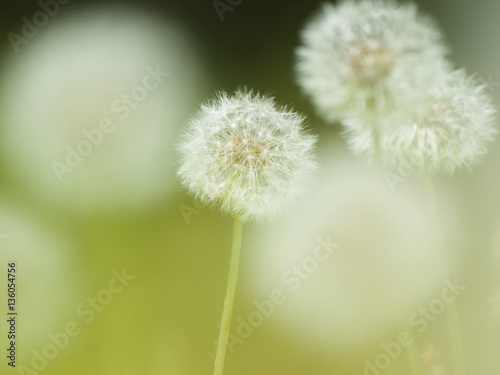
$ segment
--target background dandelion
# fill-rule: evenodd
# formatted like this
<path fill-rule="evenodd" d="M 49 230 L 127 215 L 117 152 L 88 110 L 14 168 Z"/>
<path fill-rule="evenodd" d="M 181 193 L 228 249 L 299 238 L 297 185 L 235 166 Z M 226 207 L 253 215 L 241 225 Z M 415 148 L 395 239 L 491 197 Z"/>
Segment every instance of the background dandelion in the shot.
<path fill-rule="evenodd" d="M 292 325 L 294 330 L 284 329 L 299 343 L 304 342 L 315 347 L 317 351 L 328 351 L 335 347 L 342 351 L 352 350 L 376 340 L 383 332 L 400 329 L 400 324 L 416 306 L 424 303 L 442 284 L 442 273 L 439 266 L 443 250 L 424 204 L 426 198 L 413 188 L 391 192 L 383 178 L 349 159 L 345 153 L 322 153 L 324 160 L 336 160 L 336 164 L 329 164 L 322 170 L 319 185 L 313 194 L 276 226 L 258 231 L 248 241 L 252 243 L 246 269 L 252 280 L 245 280 L 257 300 L 277 286 L 289 292 L 287 301 L 273 319 L 280 326 Z M 339 244 L 339 249 L 327 261 L 323 262 L 312 272 L 303 277 L 299 271 L 285 277 L 285 271 L 293 265 L 301 265 L 307 257 L 311 256 L 319 238 L 328 238 Z M 292 291 L 297 283 L 300 287 Z"/>
<path fill-rule="evenodd" d="M 384 161 L 393 167 L 404 164 L 413 166 L 417 170 L 432 173 L 442 171 L 451 174 L 457 169 L 463 168 L 469 169 L 486 155 L 497 132 L 496 123 L 494 115 L 496 111 L 486 87 L 477 83 L 475 79 L 467 76 L 463 70 L 449 72 L 436 72 L 435 80 L 441 83 L 434 89 L 429 91 L 430 97 L 422 112 L 411 116 L 404 112 L 396 111 L 387 115 L 382 126 L 377 130 L 371 129 L 361 118 L 346 120 L 346 134 L 350 147 L 355 154 L 367 154 L 371 159 L 375 158 L 376 151 L 375 138 L 378 137 L 381 156 Z"/>
<path fill-rule="evenodd" d="M 131 211 L 146 208 L 176 192 L 173 149 L 179 128 L 201 93 L 205 80 L 193 42 L 182 28 L 172 22 L 164 22 L 153 15 L 139 9 L 107 6 L 107 8 L 90 8 L 59 16 L 18 54 L 8 58 L 1 76 L 1 99 L 3 124 L 0 138 L 9 171 L 35 194 L 52 204 L 78 213 Z"/>
<path fill-rule="evenodd" d="M 321 115 L 328 121 L 337 121 L 356 116 L 367 111 L 372 114 L 369 118 L 377 118 L 392 110 L 411 112 L 418 108 L 422 101 L 426 99 L 428 90 L 436 85 L 435 73 L 446 54 L 440 31 L 429 18 L 420 14 L 414 4 L 391 1 L 368 1 L 343 1 L 336 5 L 326 3 L 318 13 L 306 25 L 301 34 L 301 44 L 297 51 L 296 75 L 297 81 L 305 93 L 309 96 Z"/>

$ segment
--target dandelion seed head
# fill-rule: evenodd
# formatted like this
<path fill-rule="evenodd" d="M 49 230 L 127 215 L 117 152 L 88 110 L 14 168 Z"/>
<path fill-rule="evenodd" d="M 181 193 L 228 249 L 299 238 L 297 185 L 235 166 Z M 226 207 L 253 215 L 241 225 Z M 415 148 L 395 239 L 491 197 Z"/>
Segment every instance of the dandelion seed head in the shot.
<path fill-rule="evenodd" d="M 305 342 L 319 352 L 329 353 L 336 348 L 356 348 L 374 340 L 393 326 L 408 304 L 408 295 L 417 303 L 427 303 L 442 283 L 442 274 L 439 267 L 439 246 L 436 241 L 437 233 L 423 204 L 425 197 L 412 187 L 392 192 L 376 170 L 368 169 L 341 150 L 325 148 L 320 156 L 324 161 L 312 194 L 308 194 L 286 217 L 268 226 L 256 229 L 245 266 L 249 272 L 252 298 L 261 295 L 283 282 L 282 275 L 295 275 L 294 267 L 299 267 L 304 274 L 312 276 L 294 291 L 294 298 L 287 301 L 282 319 L 276 325 L 301 345 Z M 338 244 L 329 257 L 313 260 L 322 242 Z M 455 212 L 445 197 L 443 204 L 451 210 L 447 212 L 453 222 Z M 446 243 L 446 249 L 454 249 L 455 244 Z"/>
<path fill-rule="evenodd" d="M 296 74 L 298 83 L 325 119 L 334 122 L 369 110 L 376 114 L 404 106 L 409 112 L 426 97 L 427 88 L 434 85 L 433 75 L 445 56 L 447 51 L 444 45 L 439 31 L 431 20 L 418 14 L 415 4 L 400 4 L 394 1 L 364 1 L 345 1 L 337 5 L 325 4 L 320 12 L 312 18 L 301 33 L 302 44 L 297 50 Z"/>
<path fill-rule="evenodd" d="M 20 47 L 22 52 L 6 57 L 0 73 L 0 148 L 7 172 L 31 191 L 34 196 L 71 214 L 86 215 L 107 212 L 119 214 L 131 214 L 154 208 L 159 201 L 172 198 L 176 189 L 174 147 L 179 127 L 206 90 L 207 77 L 196 41 L 176 22 L 133 7 L 112 4 L 83 7 L 77 11 L 58 15 L 39 35 Z M 153 70 L 168 73 L 167 77 L 154 79 Z M 103 123 L 111 125 L 105 133 L 100 130 Z"/>
<path fill-rule="evenodd" d="M 182 184 L 202 202 L 219 204 L 224 212 L 239 216 L 244 220 L 261 219 L 271 216 L 300 192 L 302 183 L 308 180 L 311 174 L 317 167 L 312 151 L 316 138 L 303 130 L 304 117 L 287 109 L 276 106 L 272 98 L 241 89 L 232 96 L 221 92 L 214 101 L 202 107 L 197 116 L 192 119 L 182 137 L 179 149 L 181 156 L 181 163 L 178 174 Z"/>
<path fill-rule="evenodd" d="M 379 139 L 382 156 L 387 164 L 394 166 L 409 164 L 421 171 L 454 173 L 456 169 L 463 168 L 469 169 L 484 157 L 496 133 L 495 108 L 485 86 L 477 83 L 475 78 L 467 76 L 464 70 L 438 73 L 436 79 L 441 84 L 432 91 L 432 98 L 423 112 L 415 116 L 408 116 L 403 113 L 395 113 L 388 117 L 379 131 Z M 357 154 L 367 154 L 372 159 L 375 155 L 375 147 L 374 130 L 364 124 L 362 117 L 346 121 L 347 133 L 351 149 Z"/>

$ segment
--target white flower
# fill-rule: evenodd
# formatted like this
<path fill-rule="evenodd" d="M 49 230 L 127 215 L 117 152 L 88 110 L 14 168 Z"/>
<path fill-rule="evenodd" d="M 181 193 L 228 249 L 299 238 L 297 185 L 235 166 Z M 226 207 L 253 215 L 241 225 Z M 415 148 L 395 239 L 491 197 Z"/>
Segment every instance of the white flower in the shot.
<path fill-rule="evenodd" d="M 248 244 L 250 256 L 245 263 L 247 280 L 242 280 L 252 292 L 251 299 L 263 300 L 275 289 L 282 290 L 287 297 L 269 323 L 276 324 L 299 343 L 314 347 L 328 355 L 333 348 L 358 347 L 363 343 L 379 341 L 390 330 L 401 329 L 400 323 L 421 305 L 427 304 L 442 285 L 441 261 L 443 254 L 443 248 L 425 206 L 425 198 L 418 190 L 400 189 L 394 194 L 375 170 L 367 168 L 337 150 L 334 155 L 322 155 L 321 160 L 325 160 L 316 188 L 283 219 L 264 228 L 259 228 Z M 464 237 L 457 238 L 457 223 L 451 219 L 455 212 L 451 209 L 445 217 L 454 225 L 444 230 L 447 237 L 453 229 L 452 243 L 446 242 L 446 250 L 455 249 Z M 445 200 L 443 205 L 449 210 L 451 201 Z M 329 159 L 335 162 L 328 164 Z"/>
<path fill-rule="evenodd" d="M 136 9 L 110 6 L 109 8 L 93 8 L 67 15 L 60 15 L 16 55 L 11 57 L 6 64 L 1 81 L 2 132 L 0 140 L 8 169 L 43 199 L 63 206 L 75 212 L 118 211 L 126 212 L 151 207 L 159 200 L 175 192 L 175 154 L 174 147 L 178 130 L 201 97 L 205 80 L 198 56 L 192 42 L 180 28 L 163 19 Z M 112 131 L 101 136 L 96 133 L 104 119 L 112 120 Z M 92 142 L 90 153 L 79 158 L 68 151 L 68 147 L 80 155 L 90 149 L 88 142 Z M 60 163 L 72 170 L 56 173 L 63 168 L 53 163 Z"/>
<path fill-rule="evenodd" d="M 431 91 L 431 97 L 422 113 L 410 117 L 403 113 L 393 113 L 386 118 L 378 133 L 378 140 L 382 157 L 387 164 L 398 166 L 403 164 L 410 165 L 421 171 L 427 171 L 434 173 L 441 171 L 452 174 L 458 168 L 469 168 L 487 153 L 489 144 L 492 142 L 497 131 L 494 117 L 495 109 L 490 96 L 483 85 L 478 85 L 475 79 L 467 76 L 463 70 L 436 73 L 436 81 L 441 83 Z M 347 134 L 351 149 L 358 154 L 366 154 L 373 158 L 375 153 L 375 143 L 374 130 L 364 124 L 361 118 L 346 121 Z"/>
<path fill-rule="evenodd" d="M 370 111 L 371 118 L 394 108 L 411 111 L 425 98 L 429 88 L 434 85 L 433 76 L 446 54 L 440 33 L 431 20 L 418 14 L 415 4 L 399 4 L 393 1 L 365 1 L 345 1 L 337 5 L 325 4 L 322 9 L 306 26 L 301 34 L 302 44 L 297 50 L 297 62 L 296 67 L 297 81 L 321 114 L 327 121 L 336 121 Z"/>
<path fill-rule="evenodd" d="M 300 186 L 317 166 L 312 153 L 316 138 L 303 130 L 303 117 L 285 108 L 277 107 L 272 98 L 246 91 L 238 91 L 232 96 L 221 92 L 216 100 L 204 106 L 195 118 L 190 122 L 179 147 L 182 159 L 178 174 L 183 185 L 204 203 L 219 203 L 223 211 L 240 216 L 244 220 L 265 218 L 276 213 L 284 205 L 301 191 Z"/>

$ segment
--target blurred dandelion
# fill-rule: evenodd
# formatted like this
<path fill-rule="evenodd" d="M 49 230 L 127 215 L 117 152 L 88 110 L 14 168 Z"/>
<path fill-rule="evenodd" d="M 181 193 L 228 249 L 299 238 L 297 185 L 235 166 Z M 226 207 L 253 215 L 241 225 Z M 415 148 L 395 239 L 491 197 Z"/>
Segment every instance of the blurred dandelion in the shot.
<path fill-rule="evenodd" d="M 430 90 L 431 96 L 423 112 L 410 117 L 405 113 L 394 112 L 387 115 L 382 126 L 378 130 L 378 139 L 382 160 L 393 167 L 403 164 L 411 165 L 421 172 L 431 173 L 444 172 L 452 174 L 458 169 L 463 168 L 469 169 L 484 157 L 497 132 L 494 115 L 495 111 L 491 98 L 483 85 L 479 85 L 474 78 L 468 77 L 463 70 L 449 72 L 443 71 L 436 74 L 436 80 L 441 84 Z M 345 124 L 346 134 L 351 150 L 356 154 L 363 154 L 372 159 L 376 157 L 376 131 L 365 124 L 362 117 L 349 119 Z"/>
<path fill-rule="evenodd" d="M 175 154 L 173 150 L 178 130 L 203 90 L 205 80 L 195 45 L 181 27 L 142 11 L 121 6 L 88 8 L 66 16 L 60 15 L 18 55 L 7 61 L 0 83 L 3 126 L 1 130 L 2 149 L 10 171 L 42 198 L 70 209 L 74 212 L 119 211 L 125 212 L 151 207 L 153 203 L 175 192 Z M 108 131 L 101 130 L 103 120 Z"/>
<path fill-rule="evenodd" d="M 402 4 L 389 0 L 365 1 L 344 1 L 337 5 L 325 4 L 319 13 L 309 21 L 301 34 L 302 44 L 297 50 L 296 74 L 299 85 L 310 98 L 321 115 L 328 121 L 338 121 L 369 112 L 372 121 L 394 108 L 411 113 L 426 99 L 428 89 L 435 86 L 435 72 L 446 55 L 440 32 L 430 19 L 419 14 L 414 4 Z"/>
<path fill-rule="evenodd" d="M 259 229 L 255 240 L 251 245 L 251 256 L 246 268 L 251 278 L 248 282 L 258 298 L 285 282 L 284 290 L 293 289 L 295 282 L 300 285 L 280 308 L 279 323 L 288 332 L 297 336 L 297 340 L 314 346 L 320 351 L 330 351 L 334 347 L 342 348 L 359 346 L 376 339 L 390 328 L 398 328 L 402 318 L 406 319 L 418 301 L 426 301 L 442 281 L 440 269 L 440 249 L 436 240 L 436 233 L 422 202 L 424 197 L 415 191 L 391 193 L 380 176 L 352 161 L 347 161 L 347 155 L 336 155 L 334 165 L 326 165 L 321 172 L 319 184 L 315 191 L 289 215 L 279 223 L 268 228 Z M 294 275 L 285 276 L 284 272 L 293 265 L 297 265 L 315 249 L 317 238 L 326 236 L 340 244 L 340 250 L 306 278 L 297 271 Z M 322 157 L 331 159 L 332 155 Z"/>
<path fill-rule="evenodd" d="M 380 160 L 394 167 L 408 164 L 422 173 L 433 217 L 432 224 L 437 230 L 437 243 L 442 247 L 444 242 L 440 233 L 440 223 L 431 174 L 442 172 L 452 174 L 459 168 L 469 169 L 484 157 L 496 134 L 493 104 L 485 85 L 478 84 L 476 79 L 468 77 L 463 70 L 454 71 L 446 60 L 447 50 L 443 44 L 441 34 L 430 19 L 420 16 L 414 4 L 398 5 L 391 1 L 345 1 L 336 6 L 328 5 L 307 25 L 302 34 L 302 45 L 297 51 L 297 81 L 326 120 L 343 122 L 350 149 L 356 154 L 363 154 L 372 160 Z M 466 374 L 459 318 L 456 303 L 447 311 L 455 374 Z M 446 266 L 445 272 L 448 276 L 450 271 Z"/>

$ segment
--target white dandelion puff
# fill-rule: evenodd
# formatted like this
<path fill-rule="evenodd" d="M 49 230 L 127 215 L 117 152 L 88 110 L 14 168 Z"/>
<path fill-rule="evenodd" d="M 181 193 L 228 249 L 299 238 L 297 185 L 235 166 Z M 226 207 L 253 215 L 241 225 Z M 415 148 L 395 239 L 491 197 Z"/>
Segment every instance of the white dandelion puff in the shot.
<path fill-rule="evenodd" d="M 243 265 L 246 269 L 244 282 L 253 298 L 259 299 L 277 287 L 294 295 L 280 309 L 280 318 L 269 322 L 284 333 L 285 340 L 296 339 L 298 343 L 307 343 L 320 353 L 330 353 L 335 348 L 355 348 L 384 336 L 388 330 L 398 328 L 402 313 L 427 301 L 442 284 L 442 273 L 439 267 L 443 249 L 437 240 L 437 233 L 423 203 L 425 198 L 415 189 L 401 189 L 395 194 L 388 189 L 376 170 L 368 170 L 340 150 L 325 149 L 326 153 L 320 156 L 322 160 L 336 160 L 322 166 L 315 189 L 283 219 L 264 228 L 258 228 L 248 245 L 248 257 Z M 340 245 L 330 255 L 317 257 L 317 250 L 324 242 Z M 446 235 L 453 228 L 456 236 L 457 225 L 450 201 L 446 198 L 443 203 L 450 211 L 449 221 L 454 225 L 446 228 Z M 455 249 L 459 238 L 450 237 L 453 241 L 447 242 L 445 249 Z"/>
<path fill-rule="evenodd" d="M 90 214 L 104 211 L 126 213 L 151 208 L 161 199 L 170 198 L 176 190 L 174 147 L 179 127 L 195 105 L 204 90 L 206 79 L 200 54 L 196 52 L 196 42 L 175 23 L 136 8 L 106 6 L 81 9 L 75 13 L 59 16 L 20 53 L 8 59 L 0 77 L 1 128 L 0 151 L 5 158 L 7 170 L 41 199 L 77 214 Z M 111 123 L 109 131 L 105 133 L 99 128 L 102 122 Z M 80 151 L 78 146 L 86 144 L 89 151 Z"/>
<path fill-rule="evenodd" d="M 298 83 L 311 100 L 321 115 L 327 120 L 333 122 L 368 111 L 376 116 L 393 108 L 412 110 L 425 98 L 429 88 L 434 85 L 434 74 L 447 53 L 440 32 L 430 19 L 419 14 L 414 4 L 399 4 L 393 1 L 366 1 L 345 1 L 338 5 L 325 4 L 322 9 L 306 26 L 301 35 L 302 44 L 297 50 L 296 74 Z"/>
<path fill-rule="evenodd" d="M 250 91 L 239 90 L 232 97 L 225 93 L 220 93 L 216 100 L 202 107 L 197 116 L 191 121 L 182 138 L 179 148 L 182 160 L 178 175 L 182 183 L 188 190 L 204 203 L 218 203 L 225 212 L 241 217 L 245 221 L 251 219 L 261 219 L 271 216 L 300 193 L 302 183 L 307 181 L 312 171 L 316 169 L 313 147 L 316 141 L 315 136 L 309 135 L 303 128 L 304 117 L 285 108 L 278 107 L 270 97 L 255 94 Z"/>
<path fill-rule="evenodd" d="M 387 117 L 378 133 L 378 139 L 383 160 L 390 165 L 410 164 L 420 171 L 454 173 L 457 168 L 469 168 L 484 157 L 497 131 L 495 123 L 495 109 L 491 98 L 484 85 L 479 85 L 474 78 L 468 77 L 463 69 L 448 73 L 440 73 L 436 80 L 442 83 L 432 91 L 432 99 L 428 102 L 424 112 L 415 116 L 406 116 L 400 113 L 394 113 Z M 347 134 L 351 149 L 358 154 L 366 154 L 373 158 L 376 152 L 374 130 L 366 126 L 361 118 L 346 121 Z"/>

